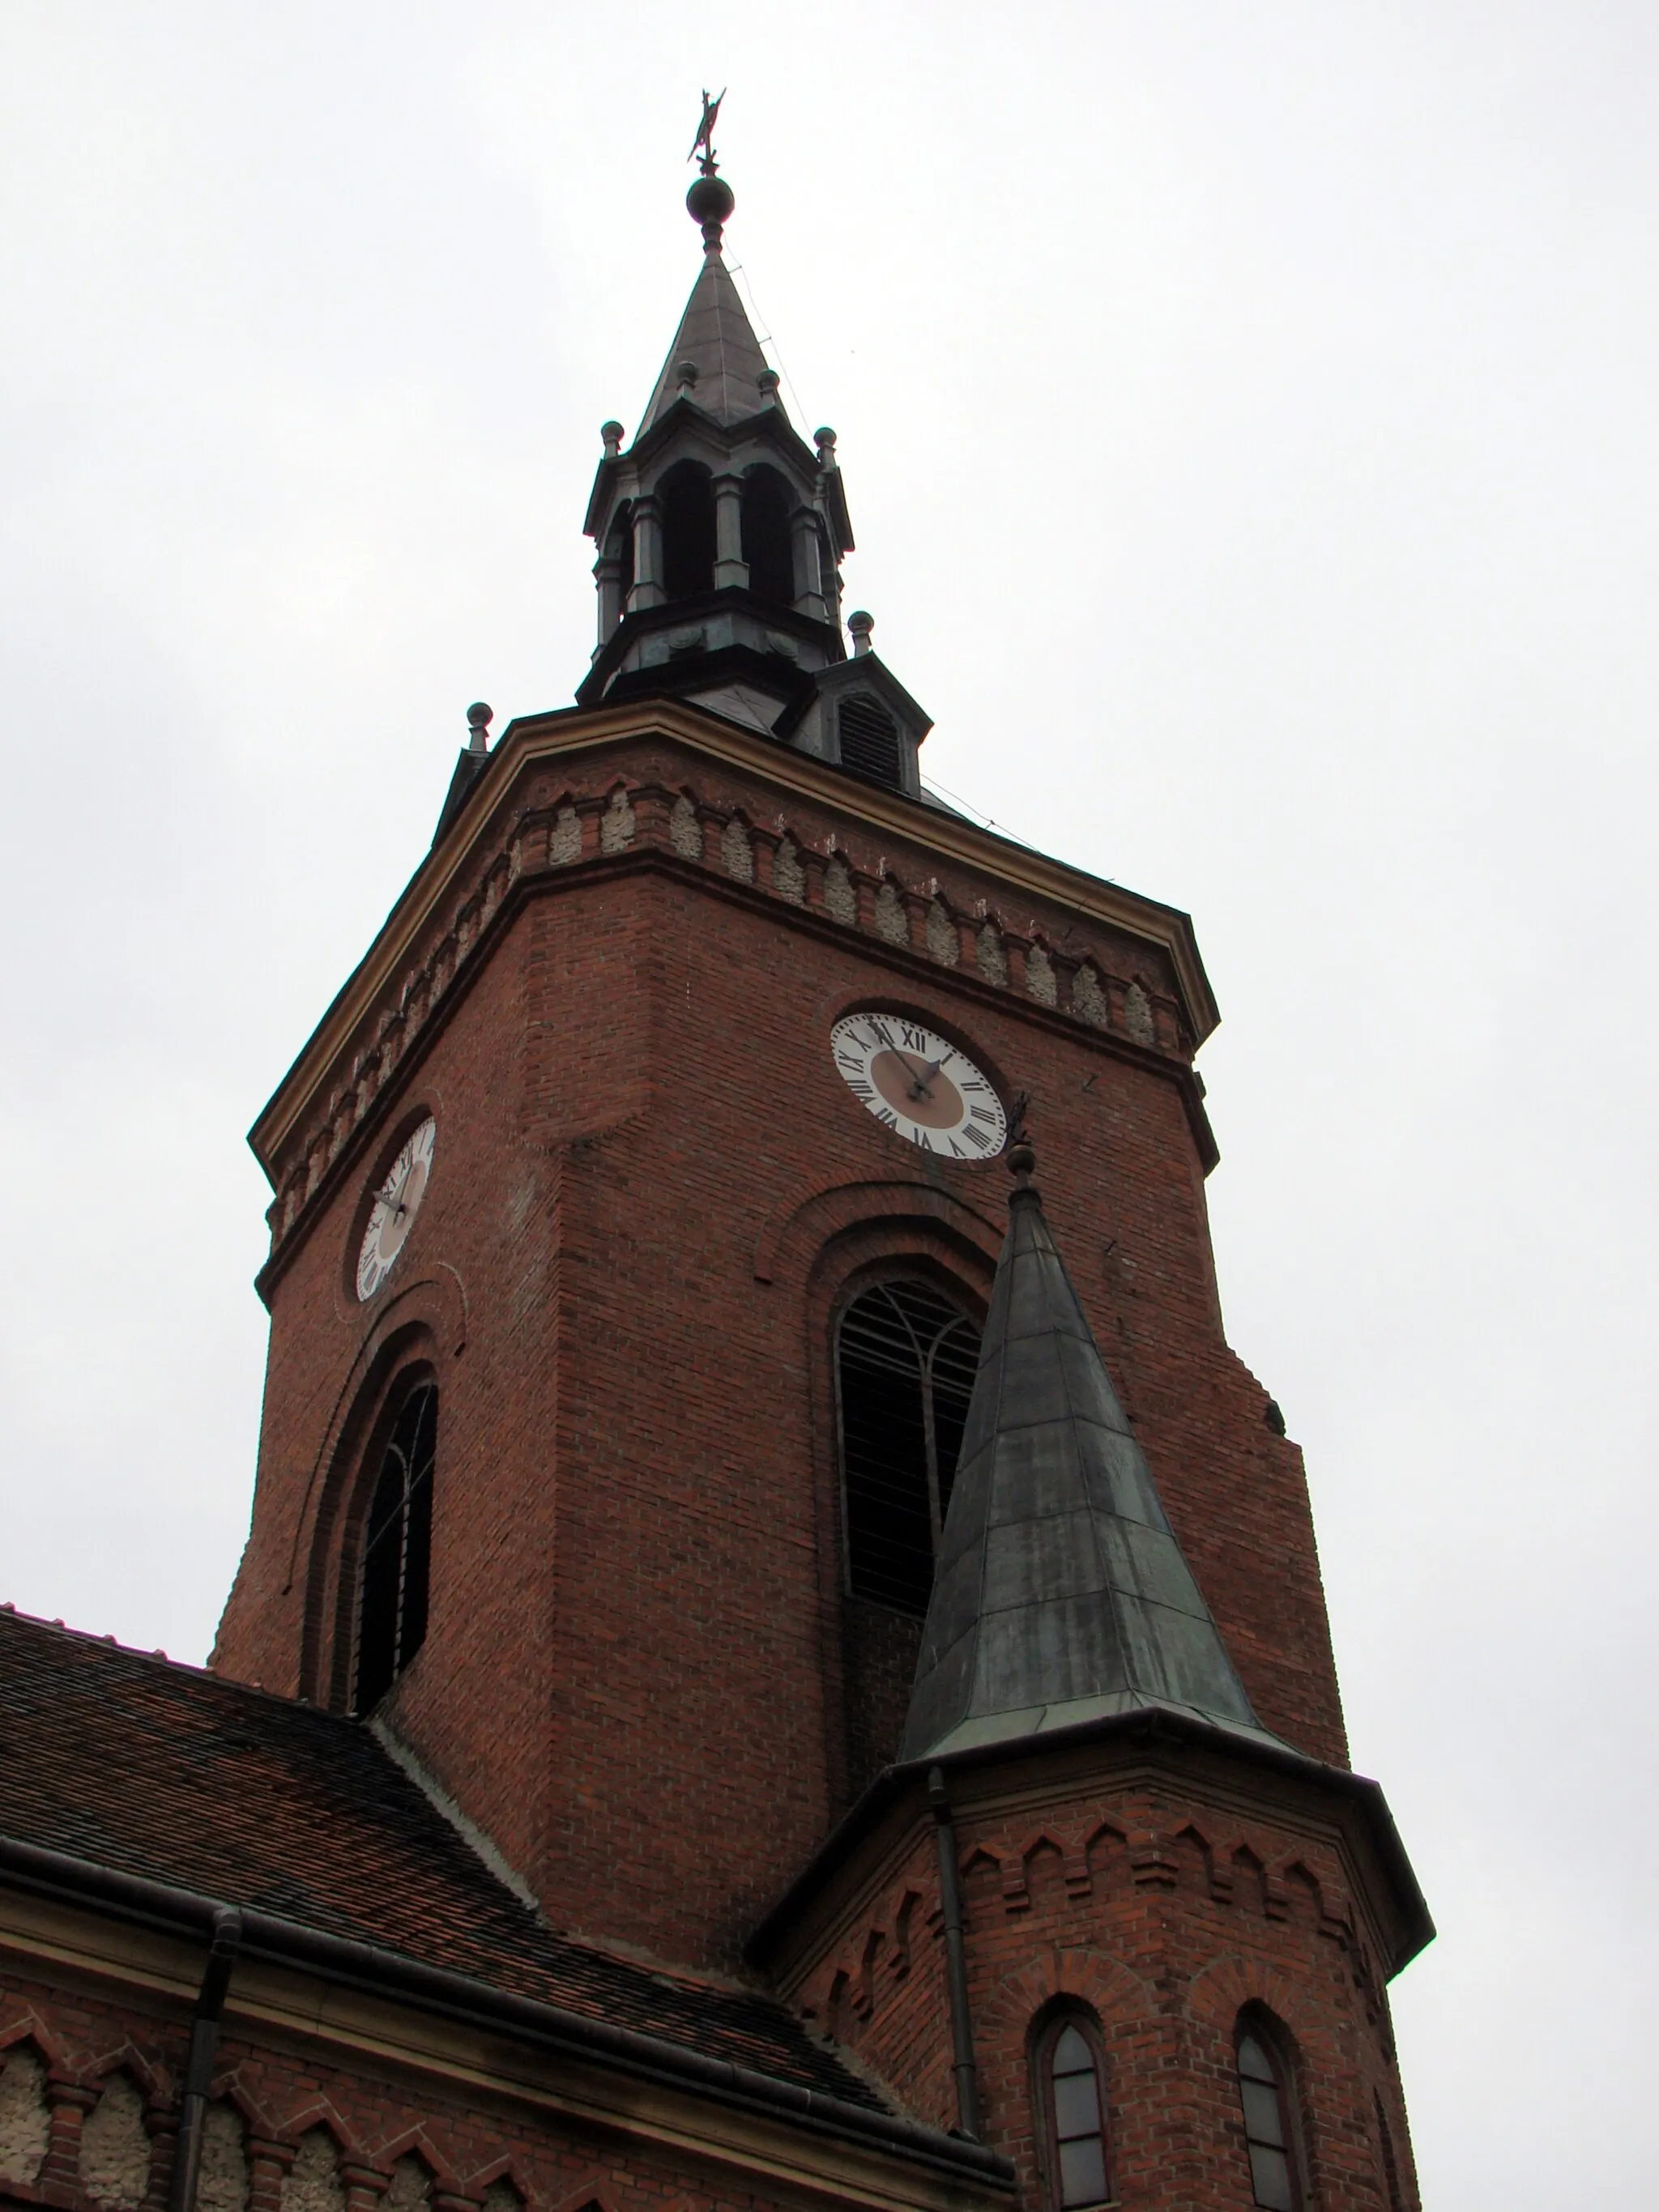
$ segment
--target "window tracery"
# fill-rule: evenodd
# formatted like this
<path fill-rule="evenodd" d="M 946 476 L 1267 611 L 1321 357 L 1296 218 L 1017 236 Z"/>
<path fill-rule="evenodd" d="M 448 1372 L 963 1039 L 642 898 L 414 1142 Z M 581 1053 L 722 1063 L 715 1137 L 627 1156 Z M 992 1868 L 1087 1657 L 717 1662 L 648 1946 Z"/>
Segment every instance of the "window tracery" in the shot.
<path fill-rule="evenodd" d="M 980 1335 L 975 1324 L 928 1283 L 902 1279 L 880 1283 L 854 1300 L 842 1316 L 836 1341 L 849 1586 L 853 1594 L 915 1615 L 925 1614 L 978 1360 Z"/>
<path fill-rule="evenodd" d="M 432 1506 L 438 1403 L 437 1386 L 428 1381 L 413 1390 L 402 1406 L 383 1452 L 364 1527 L 359 1584 L 356 1681 L 353 1710 L 360 1716 L 369 1713 L 419 1650 L 426 1632 L 429 1589 Z"/>

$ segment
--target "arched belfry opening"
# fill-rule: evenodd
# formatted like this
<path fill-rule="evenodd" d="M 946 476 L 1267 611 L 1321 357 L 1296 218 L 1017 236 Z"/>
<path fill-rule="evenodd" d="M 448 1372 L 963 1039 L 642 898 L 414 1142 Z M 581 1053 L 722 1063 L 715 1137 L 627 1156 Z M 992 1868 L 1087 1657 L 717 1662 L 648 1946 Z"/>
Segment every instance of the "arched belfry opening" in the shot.
<path fill-rule="evenodd" d="M 833 1334 L 834 1376 L 837 1405 L 843 1545 L 843 1654 L 848 1757 L 854 1790 L 896 1756 L 978 1363 L 981 1334 L 978 1323 L 932 1277 L 890 1276 L 863 1289 L 844 1306 Z"/>
<path fill-rule="evenodd" d="M 853 1594 L 918 1617 L 925 1615 L 977 1364 L 981 1333 L 972 1322 L 929 1283 L 901 1279 L 879 1284 L 854 1300 L 842 1315 L 836 1345 L 849 1587 Z"/>
<path fill-rule="evenodd" d="M 352 1709 L 359 1717 L 369 1714 L 418 1652 L 427 1632 L 430 1583 L 431 1539 L 439 1394 L 435 1382 L 421 1382 L 404 1401 L 380 1454 L 362 1534 Z"/>
<path fill-rule="evenodd" d="M 716 547 L 715 500 L 709 471 L 696 461 L 684 460 L 672 466 L 661 479 L 658 490 L 661 514 L 664 592 L 668 601 L 697 597 L 713 591 Z"/>
<path fill-rule="evenodd" d="M 777 471 L 762 464 L 751 468 L 744 479 L 741 506 L 741 554 L 749 571 L 749 586 L 755 598 L 783 608 L 793 604 L 794 592 L 791 517 L 793 502 L 788 484 Z"/>

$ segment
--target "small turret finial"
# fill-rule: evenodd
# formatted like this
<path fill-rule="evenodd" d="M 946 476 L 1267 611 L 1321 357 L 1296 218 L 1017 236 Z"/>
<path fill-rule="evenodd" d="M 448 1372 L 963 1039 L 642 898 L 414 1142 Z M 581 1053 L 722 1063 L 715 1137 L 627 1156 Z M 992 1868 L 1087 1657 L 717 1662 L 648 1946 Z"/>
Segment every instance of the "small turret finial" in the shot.
<path fill-rule="evenodd" d="M 854 658 L 869 653 L 872 650 L 871 634 L 873 629 L 873 618 L 866 611 L 857 610 L 848 616 L 848 628 L 854 641 L 853 647 Z"/>
<path fill-rule="evenodd" d="M 735 207 L 735 197 L 728 185 L 720 178 L 713 143 L 713 131 L 726 91 L 712 98 L 706 88 L 702 90 L 702 116 L 687 161 L 698 157 L 701 149 L 700 173 L 686 193 L 687 211 L 702 225 L 706 254 L 721 252 L 723 224 Z"/>
<path fill-rule="evenodd" d="M 1026 1125 L 1029 1096 L 1023 1091 L 1017 1094 L 1012 1103 L 1006 1164 L 1015 1180 L 1015 1197 L 1029 1191 L 1036 1194 L 1032 1181 L 1036 1163 L 1035 1150 Z"/>
<path fill-rule="evenodd" d="M 487 751 L 487 730 L 493 718 L 493 709 L 486 702 L 476 702 L 467 708 L 466 715 L 470 733 L 469 749 L 472 753 L 482 755 Z"/>

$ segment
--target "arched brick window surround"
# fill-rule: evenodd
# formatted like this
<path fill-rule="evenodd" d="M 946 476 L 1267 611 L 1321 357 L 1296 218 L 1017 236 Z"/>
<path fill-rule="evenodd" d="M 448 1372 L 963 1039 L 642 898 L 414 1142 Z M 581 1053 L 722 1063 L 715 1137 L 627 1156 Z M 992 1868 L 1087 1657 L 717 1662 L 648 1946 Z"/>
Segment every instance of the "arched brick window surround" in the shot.
<path fill-rule="evenodd" d="M 1077 2212 L 1115 2202 L 1106 2062 L 1099 2022 L 1092 2010 L 1073 1999 L 1061 1999 L 1038 2016 L 1029 2039 L 1029 2073 L 1032 2116 L 1046 2212 Z"/>
<path fill-rule="evenodd" d="M 1234 2051 L 1252 2194 L 1247 2201 L 1262 2212 L 1307 2212 L 1306 2167 L 1294 2053 L 1286 2029 L 1266 2008 L 1251 2004 L 1240 2012 L 1235 2031 Z"/>
<path fill-rule="evenodd" d="M 763 1242 L 765 1257 L 757 1251 L 757 1274 L 799 1315 L 805 1391 L 800 1415 L 811 1462 L 817 1532 L 820 1662 L 825 1689 L 828 1754 L 838 1799 L 844 1803 L 867 1777 L 860 1771 L 854 1717 L 860 1689 L 847 1670 L 858 1654 L 848 1639 L 853 1602 L 847 1590 L 845 1532 L 836 1426 L 836 1330 L 839 1315 L 865 1288 L 899 1274 L 929 1283 L 982 1330 L 1000 1241 L 992 1223 L 927 1186 L 894 1182 L 839 1186 L 808 1197 Z M 881 1725 L 892 1738 L 887 1757 L 896 1748 L 896 1725 L 890 1714 Z M 913 1642 L 921 1624 L 890 1617 Z"/>
<path fill-rule="evenodd" d="M 410 1314 L 374 1347 L 331 1443 L 306 1552 L 305 1597 L 300 1695 L 340 1712 L 350 1711 L 363 1540 L 370 1503 L 398 1419 L 413 1391 L 434 1382 L 442 1392 L 444 1364 L 432 1326 L 422 1317 Z"/>

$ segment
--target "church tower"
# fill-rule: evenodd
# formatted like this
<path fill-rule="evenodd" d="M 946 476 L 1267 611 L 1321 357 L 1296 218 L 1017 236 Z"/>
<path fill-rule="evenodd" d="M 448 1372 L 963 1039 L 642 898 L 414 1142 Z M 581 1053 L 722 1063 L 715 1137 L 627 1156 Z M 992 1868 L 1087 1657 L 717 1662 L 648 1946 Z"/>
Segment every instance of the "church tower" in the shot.
<path fill-rule="evenodd" d="M 793 425 L 722 257 L 733 200 L 708 143 L 687 204 L 704 242 L 692 293 L 632 441 L 609 422 L 584 525 L 596 548 L 597 645 L 573 707 L 514 719 L 491 747 L 480 704 L 427 856 L 251 1133 L 272 1184 L 269 1366 L 252 1525 L 212 1666 L 368 1730 L 552 1929 L 668 1973 L 775 1993 L 915 2121 L 982 2142 L 1030 2212 L 1116 2205 L 1399 2211 L 1417 2203 L 1384 1986 L 1432 1931 L 1380 1790 L 1350 1771 L 1301 1460 L 1272 1401 L 1224 1340 L 1203 1188 L 1217 1153 L 1193 1059 L 1218 1018 L 1187 915 L 981 829 L 927 792 L 920 762 L 930 721 L 842 605 L 852 532 L 834 433 Z"/>

